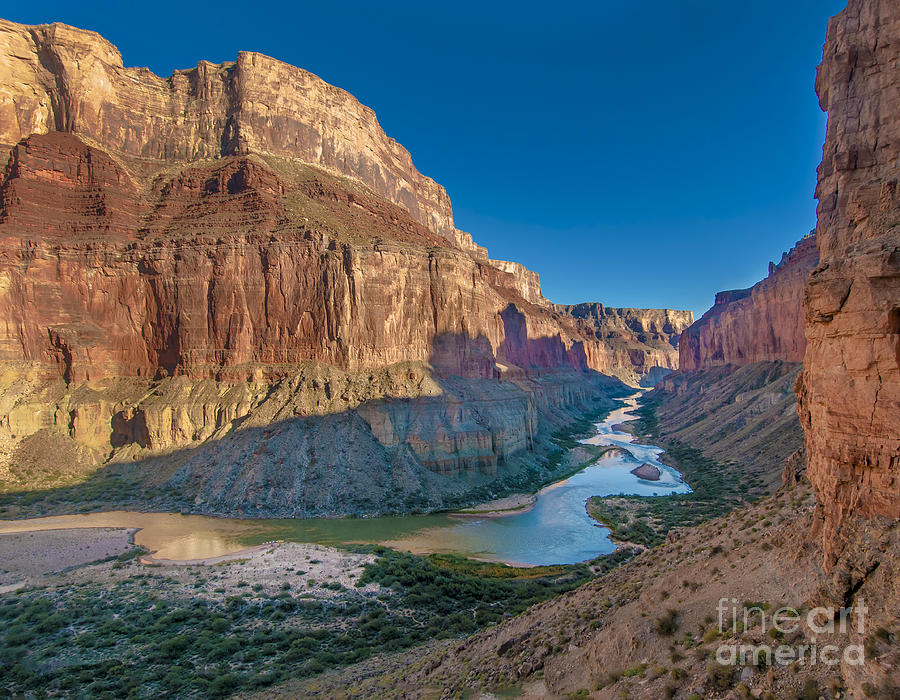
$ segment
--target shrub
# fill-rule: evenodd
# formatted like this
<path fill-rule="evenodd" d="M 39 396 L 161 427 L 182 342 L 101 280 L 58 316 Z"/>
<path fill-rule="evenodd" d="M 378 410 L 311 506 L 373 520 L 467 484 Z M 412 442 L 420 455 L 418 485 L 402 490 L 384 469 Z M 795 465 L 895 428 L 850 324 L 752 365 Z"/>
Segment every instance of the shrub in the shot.
<path fill-rule="evenodd" d="M 229 672 L 214 679 L 209 687 L 210 694 L 215 697 L 222 697 L 230 694 L 238 687 L 239 679 L 235 674 Z"/>
<path fill-rule="evenodd" d="M 707 668 L 707 678 L 711 685 L 717 688 L 726 689 L 731 686 L 733 678 L 733 667 L 724 665 L 712 661 Z"/>
<path fill-rule="evenodd" d="M 622 674 L 623 677 L 634 677 L 638 676 L 643 677 L 645 673 L 648 665 L 643 663 L 630 668 L 623 671 Z"/>
<path fill-rule="evenodd" d="M 161 653 L 167 657 L 174 657 L 180 654 L 190 646 L 191 641 L 186 635 L 178 635 L 162 642 L 159 648 Z"/>
<path fill-rule="evenodd" d="M 663 636 L 672 636 L 678 630 L 678 624 L 679 612 L 673 608 L 669 608 L 663 616 L 654 619 L 653 624 L 654 630 L 659 634 Z"/>
<path fill-rule="evenodd" d="M 809 676 L 805 681 L 799 697 L 803 700 L 818 700 L 820 694 L 817 682 Z"/>

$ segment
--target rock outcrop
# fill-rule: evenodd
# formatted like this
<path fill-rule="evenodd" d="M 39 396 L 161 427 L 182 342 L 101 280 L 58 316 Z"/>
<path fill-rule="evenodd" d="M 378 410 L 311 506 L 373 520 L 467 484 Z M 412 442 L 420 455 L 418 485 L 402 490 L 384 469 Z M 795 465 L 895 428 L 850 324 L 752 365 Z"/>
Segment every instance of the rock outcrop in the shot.
<path fill-rule="evenodd" d="M 683 333 L 679 346 L 679 368 L 683 370 L 698 370 L 723 365 L 741 366 L 757 362 L 802 362 L 805 349 L 805 341 L 802 300 L 808 277 L 818 262 L 815 232 L 803 238 L 791 251 L 784 254 L 778 264 L 770 263 L 768 276 L 749 289 L 724 291 L 717 294 L 714 305 L 695 323 Z"/>
<path fill-rule="evenodd" d="M 819 263 L 810 279 L 805 298 L 807 347 L 798 395 L 808 454 L 808 475 L 815 488 L 824 519 L 825 566 L 830 567 L 852 539 L 841 532 L 851 519 L 900 518 L 900 164 L 900 69 L 900 18 L 896 3 L 889 0 L 850 0 L 846 9 L 831 20 L 816 83 L 821 105 L 828 113 L 826 139 L 817 178 Z M 854 586 L 864 571 L 848 576 L 846 586 Z"/>
<path fill-rule="evenodd" d="M 637 467 L 630 472 L 641 479 L 653 481 L 658 481 L 660 478 L 661 472 L 656 466 L 646 463 L 644 463 Z"/>
<path fill-rule="evenodd" d="M 343 90 L 330 85 L 311 73 L 257 53 L 240 52 L 236 61 L 217 65 L 204 61 L 192 69 L 176 71 L 168 78 L 158 77 L 145 68 L 125 68 L 119 51 L 98 34 L 61 24 L 26 26 L 0 20 L 0 147 L 9 148 L 32 134 L 59 131 L 78 134 L 112 155 L 155 162 L 182 163 L 258 152 L 299 160 L 360 181 L 377 194 L 407 209 L 420 224 L 451 239 L 457 239 L 448 196 L 442 187 L 416 170 L 408 152 L 380 129 L 374 112 Z"/>
<path fill-rule="evenodd" d="M 443 502 L 433 475 L 489 481 L 504 464 L 533 468 L 551 433 L 584 412 L 606 405 L 619 385 L 606 374 L 634 384 L 675 366 L 677 336 L 691 320 L 688 312 L 618 309 L 590 323 L 543 298 L 537 274 L 513 262 L 494 260 L 454 225 L 445 190 L 416 171 L 408 153 L 382 131 L 370 109 L 309 73 L 257 54 L 241 53 L 234 64 L 202 64 L 163 80 L 144 69 L 124 68 L 118 50 L 94 33 L 59 25 L 31 27 L 0 21 L 0 144 L 9 157 L 0 179 L 0 478 L 15 487 L 68 479 L 102 465 L 132 464 L 129 474 L 168 484 L 222 510 L 259 502 L 264 512 L 287 514 L 353 512 L 335 507 L 336 492 L 309 487 L 328 480 L 318 468 L 371 466 L 375 480 L 356 479 L 372 495 L 403 471 L 407 485 L 396 493 L 434 508 Z M 239 450 L 274 439 L 266 424 L 273 424 L 291 456 L 249 458 Z M 349 490 L 348 470 L 337 469 L 332 488 Z M 316 497 L 304 504 L 290 503 L 301 484 Z M 260 467 L 238 478 L 225 461 Z M 358 451 L 340 450 L 328 436 L 343 435 Z M 258 478 L 270 485 L 261 496 L 246 479 Z M 53 469 L 54 453 L 78 468 Z"/>

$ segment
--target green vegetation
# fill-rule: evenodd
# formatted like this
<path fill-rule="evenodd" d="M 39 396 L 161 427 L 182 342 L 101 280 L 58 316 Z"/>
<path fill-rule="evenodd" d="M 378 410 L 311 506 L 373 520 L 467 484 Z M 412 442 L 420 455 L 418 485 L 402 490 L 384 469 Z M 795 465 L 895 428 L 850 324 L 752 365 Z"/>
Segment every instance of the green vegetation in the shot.
<path fill-rule="evenodd" d="M 597 520 L 609 528 L 613 538 L 619 541 L 652 546 L 662 543 L 672 528 L 694 526 L 727 513 L 753 500 L 750 494 L 750 483 L 742 480 L 735 469 L 704 456 L 703 451 L 674 440 L 664 442 L 667 461 L 680 471 L 694 492 L 687 494 L 673 494 L 665 496 L 633 496 L 593 497 L 588 504 L 588 512 Z M 659 440 L 656 413 L 660 398 L 647 398 L 636 412 L 640 419 L 640 431 L 650 439 Z"/>
<path fill-rule="evenodd" d="M 446 638 L 475 631 L 478 627 L 499 622 L 505 617 L 518 614 L 531 605 L 577 587 L 591 578 L 590 569 L 585 565 L 570 567 L 545 567 L 550 570 L 561 568 L 563 572 L 537 578 L 523 576 L 514 578 L 496 574 L 496 570 L 481 570 L 488 576 L 479 576 L 466 573 L 454 562 L 442 557 L 424 558 L 409 554 L 382 549 L 378 561 L 366 567 L 358 585 L 374 582 L 399 594 L 404 606 L 411 606 L 419 613 L 428 613 L 428 625 L 417 641 Z M 478 563 L 474 561 L 468 569 L 478 571 Z"/>
<path fill-rule="evenodd" d="M 734 671 L 733 667 L 720 664 L 716 662 L 710 662 L 707 668 L 707 677 L 708 681 L 713 688 L 724 689 L 731 687 L 733 681 Z"/>
<path fill-rule="evenodd" d="M 358 588 L 349 590 L 336 583 L 325 586 L 335 592 L 331 598 L 316 598 L 284 586 L 271 595 L 245 584 L 239 595 L 204 597 L 192 584 L 179 588 L 174 581 L 153 573 L 141 573 L 117 580 L 20 591 L 0 599 L 0 696 L 19 692 L 27 696 L 64 695 L 117 698 L 168 695 L 183 697 L 219 697 L 261 689 L 291 678 L 302 678 L 361 661 L 374 653 L 395 652 L 430 640 L 460 637 L 519 613 L 529 606 L 572 589 L 592 578 L 595 570 L 609 570 L 635 554 L 624 550 L 589 565 L 517 569 L 444 555 L 424 558 L 379 547 L 360 547 L 378 557 L 365 567 Z M 370 583 L 380 584 L 376 590 L 362 590 Z"/>
<path fill-rule="evenodd" d="M 22 491 L 4 491 L 0 488 L 0 517 L 11 518 L 44 515 L 57 512 L 78 513 L 98 511 L 107 509 L 112 505 L 137 505 L 146 506 L 158 501 L 164 503 L 181 498 L 179 494 L 162 489 L 144 486 L 135 480 L 115 475 L 99 474 L 90 477 L 79 483 L 47 489 Z"/>

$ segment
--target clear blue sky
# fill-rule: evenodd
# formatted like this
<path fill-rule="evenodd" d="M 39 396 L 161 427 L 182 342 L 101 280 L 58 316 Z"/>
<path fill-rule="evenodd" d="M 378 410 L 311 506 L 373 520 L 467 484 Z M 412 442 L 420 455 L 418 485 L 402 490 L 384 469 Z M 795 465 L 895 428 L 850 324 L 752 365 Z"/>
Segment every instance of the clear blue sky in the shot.
<path fill-rule="evenodd" d="M 126 65 L 146 66 L 162 76 L 204 60 L 233 60 L 240 49 L 258 51 L 305 68 L 349 91 L 375 110 L 384 129 L 409 149 L 419 170 L 446 186 L 452 199 L 457 223 L 496 257 L 519 261 L 541 274 L 545 295 L 558 302 L 601 301 L 610 305 L 707 309 L 716 290 L 748 286 L 765 275 L 767 264 L 815 225 L 814 183 L 825 123 L 812 87 L 829 16 L 843 8 L 844 0 L 757 0 L 741 3 L 718 0 L 671 0 L 568 2 L 300 2 L 48 2 L 8 4 L 0 16 L 25 23 L 61 21 L 100 32 L 120 48 Z"/>

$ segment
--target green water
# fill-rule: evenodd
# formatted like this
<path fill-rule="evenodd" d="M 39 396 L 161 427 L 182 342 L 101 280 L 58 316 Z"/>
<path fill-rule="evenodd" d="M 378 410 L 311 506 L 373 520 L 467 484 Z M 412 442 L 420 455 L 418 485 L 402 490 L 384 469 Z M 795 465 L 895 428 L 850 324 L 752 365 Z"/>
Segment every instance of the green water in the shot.
<path fill-rule="evenodd" d="M 543 488 L 532 507 L 501 518 L 463 518 L 449 514 L 348 519 L 266 519 L 248 520 L 168 513 L 142 513 L 119 511 L 0 522 L 0 533 L 69 528 L 111 527 L 136 529 L 135 542 L 146 547 L 160 559 L 192 560 L 221 556 L 274 539 L 330 545 L 358 543 L 379 543 L 416 553 L 451 553 L 521 565 L 567 564 L 584 561 L 615 550 L 607 529 L 597 525 L 586 512 L 585 501 L 594 495 L 635 494 L 654 496 L 691 491 L 677 471 L 659 461 L 660 447 L 632 443 L 631 435 L 615 429 L 615 425 L 633 419 L 636 396 L 595 426 L 595 434 L 583 442 L 617 447 L 572 477 Z M 630 472 L 644 462 L 660 469 L 660 480 L 653 482 L 640 479 Z"/>

